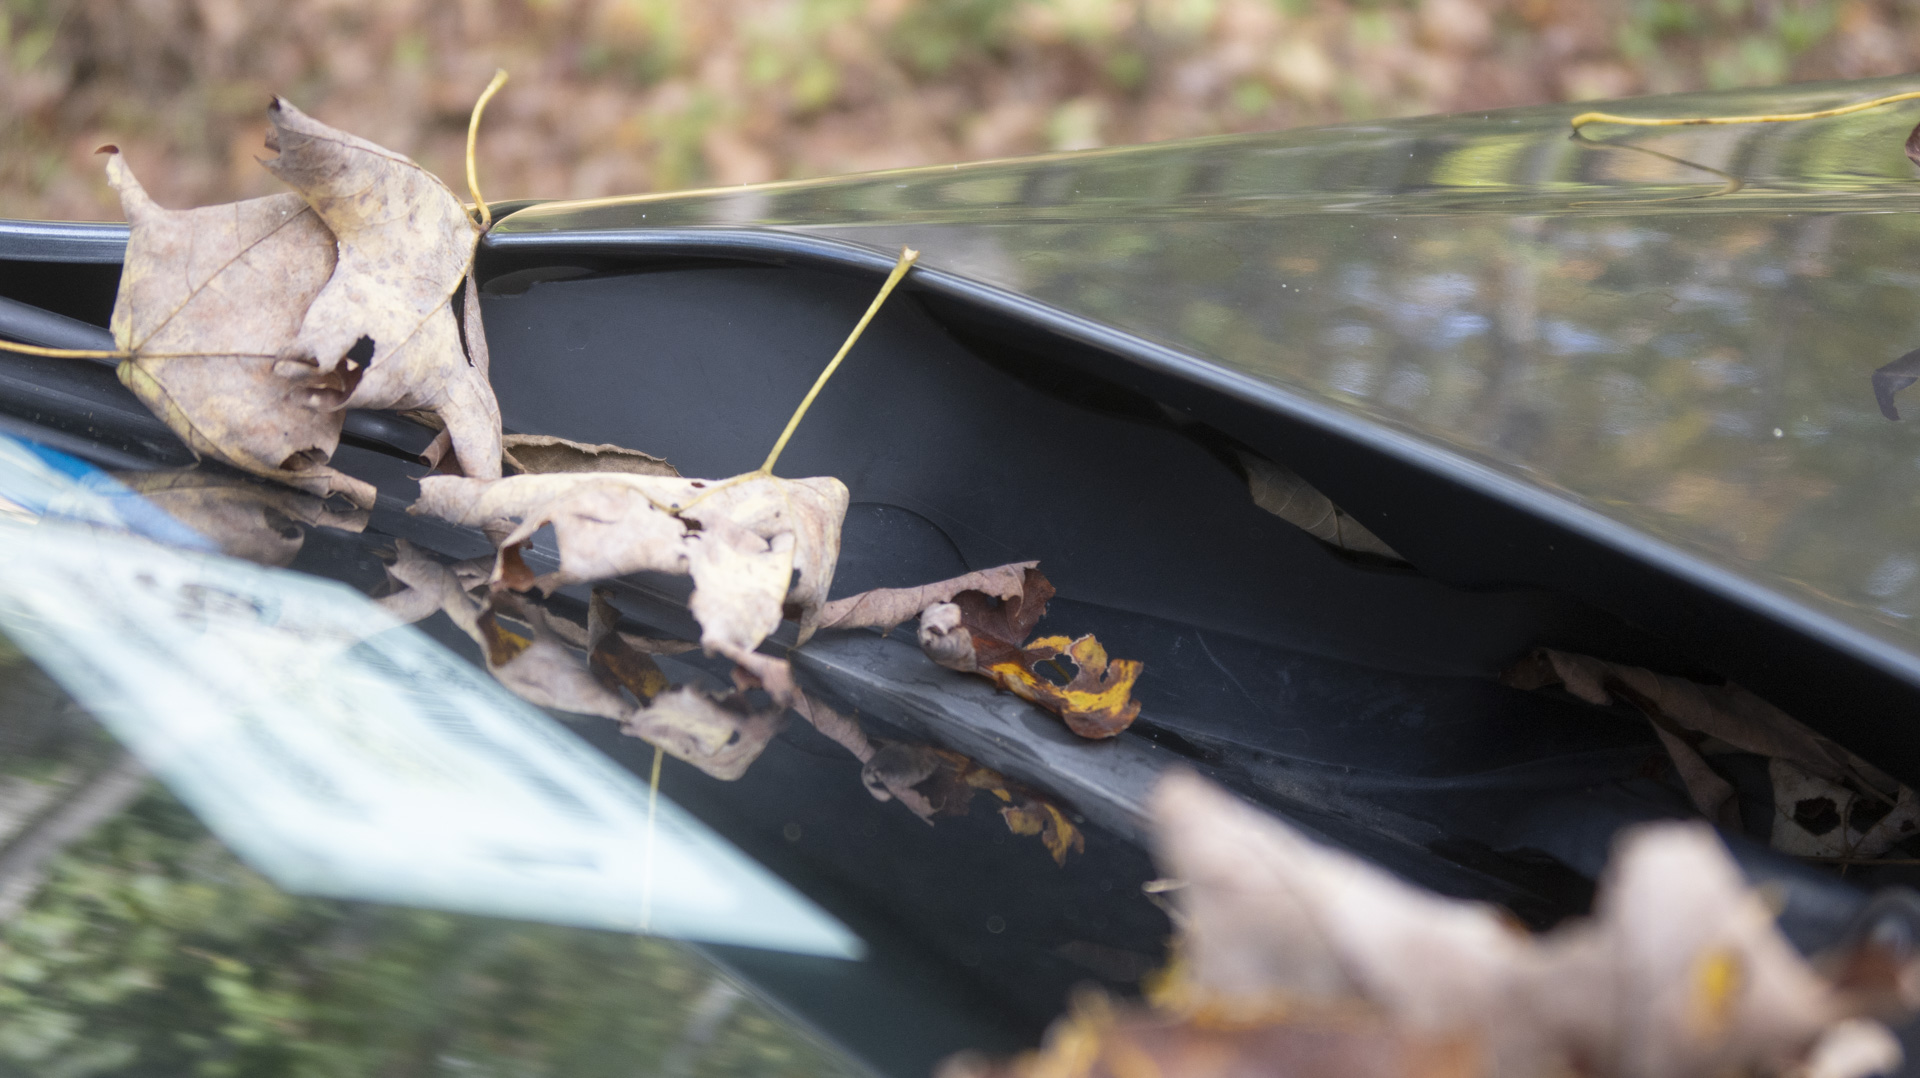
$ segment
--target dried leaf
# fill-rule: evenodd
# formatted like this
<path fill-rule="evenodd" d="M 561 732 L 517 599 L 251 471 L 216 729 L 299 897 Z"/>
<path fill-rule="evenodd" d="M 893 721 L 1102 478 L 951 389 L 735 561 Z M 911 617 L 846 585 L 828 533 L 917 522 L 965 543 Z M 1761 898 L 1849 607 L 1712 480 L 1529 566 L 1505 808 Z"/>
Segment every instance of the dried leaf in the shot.
<path fill-rule="evenodd" d="M 1244 1026 L 1203 1023 L 1135 1007 L 1116 1007 L 1099 994 L 1083 992 L 1075 996 L 1070 1012 L 1050 1029 L 1043 1048 L 1000 1067 L 968 1054 L 947 1060 L 936 1073 L 936 1078 L 1477 1078 L 1486 1074 L 1477 1046 L 1460 1039 L 1421 1038 L 1394 1028 L 1377 1015 L 1362 1011 L 1296 1017 L 1291 1023 Z"/>
<path fill-rule="evenodd" d="M 1020 592 L 1000 602 L 980 591 L 961 591 L 951 603 L 937 603 L 923 611 L 918 636 L 922 649 L 939 664 L 963 672 L 982 674 L 1003 688 L 1060 716 L 1077 735 L 1095 739 L 1115 736 L 1133 721 L 1141 707 L 1130 695 L 1144 665 L 1134 660 L 1109 660 L 1103 646 L 1091 635 L 1075 639 L 1055 635 L 1020 644 L 1037 624 L 1055 590 L 1037 568 L 1024 568 Z M 1071 673 L 1062 667 L 1061 658 L 1074 665 Z"/>
<path fill-rule="evenodd" d="M 846 487 L 833 477 L 793 480 L 756 475 L 721 481 L 605 473 L 558 475 L 519 475 L 492 482 L 461 477 L 429 477 L 421 481 L 422 495 L 411 511 L 482 529 L 505 530 L 495 578 L 515 588 L 551 589 L 645 570 L 692 576 L 695 584 L 689 607 L 702 627 L 701 645 L 751 670 L 784 705 L 797 698 L 786 662 L 756 653 L 757 646 L 778 627 L 787 608 L 793 608 L 803 641 L 811 634 L 831 583 L 848 497 Z M 561 553 L 558 570 L 536 580 L 518 564 L 517 546 L 551 524 Z"/>
<path fill-rule="evenodd" d="M 984 791 L 1002 803 L 1001 817 L 1013 834 L 1023 836 L 1038 835 L 1058 865 L 1064 863 L 1069 852 L 1085 852 L 1084 836 L 1058 807 L 1044 796 L 1011 781 L 962 754 L 928 745 L 875 740 L 862 772 L 862 782 L 878 801 L 898 800 L 931 826 L 936 816 L 963 816 L 969 811 L 976 793 Z"/>
<path fill-rule="evenodd" d="M 510 434 L 503 437 L 503 463 L 513 474 L 620 473 L 677 477 L 681 474 L 666 460 L 640 451 L 609 444 L 586 444 L 553 436 Z"/>
<path fill-rule="evenodd" d="M 793 708 L 825 736 L 844 747 L 864 765 L 874 757 L 876 750 L 855 719 L 842 714 L 803 691 L 798 694 Z"/>
<path fill-rule="evenodd" d="M 337 512 L 328 508 L 323 500 L 279 487 L 218 475 L 196 468 L 171 470 L 115 473 L 117 479 L 180 522 L 216 542 L 224 554 L 279 568 L 291 563 L 304 545 L 305 532 L 298 525 L 329 527 L 352 532 L 364 531 L 368 518 L 364 510 Z"/>
<path fill-rule="evenodd" d="M 1648 670 L 1542 648 L 1504 674 L 1506 683 L 1525 689 L 1561 684 L 1573 695 L 1597 706 L 1626 701 L 1647 716 L 1667 749 L 1696 807 L 1709 819 L 1736 832 L 1742 828 L 1732 785 L 1712 769 L 1706 750 L 1719 746 L 1769 757 L 1776 811 L 1770 841 L 1783 852 L 1811 856 L 1876 858 L 1920 827 L 1920 809 L 1912 792 L 1878 768 L 1802 724 L 1755 695 L 1735 685 L 1710 686 Z"/>
<path fill-rule="evenodd" d="M 1291 469 L 1246 451 L 1240 451 L 1238 455 L 1246 474 L 1252 499 L 1256 505 L 1324 542 L 1343 550 L 1404 562 L 1396 552 Z"/>
<path fill-rule="evenodd" d="M 632 713 L 623 724 L 623 732 L 643 739 L 716 778 L 729 781 L 740 778 L 778 731 L 782 709 L 756 710 L 738 693 L 717 699 L 694 688 L 682 686 L 657 695 L 650 705 Z"/>
<path fill-rule="evenodd" d="M 619 689 L 635 687 L 616 675 L 609 685 L 570 648 L 556 627 L 562 623 L 537 606 L 509 594 L 494 594 L 486 605 L 471 597 L 451 569 L 427 557 L 403 540 L 388 575 L 407 588 L 378 601 L 397 617 L 413 622 L 441 609 L 482 648 L 490 672 L 512 692 L 539 707 L 618 720 L 624 732 L 642 738 L 715 777 L 730 781 L 741 776 L 778 730 L 779 710 L 759 711 L 750 707 L 740 692 L 716 699 L 690 686 L 655 692 L 648 704 L 638 707 L 620 696 Z M 610 606 L 590 618 L 590 635 L 598 629 L 597 646 L 620 637 L 610 629 Z M 527 627 L 525 633 L 507 622 L 509 617 Z"/>
<path fill-rule="evenodd" d="M 887 588 L 871 590 L 829 602 L 822 611 L 817 629 L 879 628 L 883 633 L 891 633 L 899 624 L 912 619 L 933 604 L 950 602 L 962 592 L 973 591 L 1004 600 L 1020 598 L 1024 591 L 1027 571 L 1037 568 L 1038 562 L 1020 562 L 973 572 L 944 581 L 912 588 Z"/>
<path fill-rule="evenodd" d="M 409 589 L 379 600 L 388 610 L 404 620 L 416 620 L 443 609 L 460 629 L 480 645 L 490 673 L 512 692 L 536 706 L 624 721 L 635 708 L 616 693 L 602 685 L 545 622 L 537 608 L 516 609 L 530 629 L 525 634 L 506 624 L 492 606 L 473 599 L 451 570 L 402 540 L 397 543 L 397 559 L 386 569 L 391 579 Z"/>
<path fill-rule="evenodd" d="M 326 467 L 340 437 L 341 416 L 317 404 L 313 393 L 274 374 L 274 356 L 295 339 L 309 305 L 335 270 L 335 237 L 297 195 L 282 195 L 185 211 L 167 210 L 152 202 L 115 149 L 107 163 L 108 181 L 118 191 L 130 230 L 122 278 L 110 323 L 117 347 L 131 355 L 119 365 L 119 378 L 196 453 L 321 497 L 341 493 L 362 508 L 373 505 L 374 487 Z"/>
<path fill-rule="evenodd" d="M 280 352 L 282 373 L 309 371 L 308 381 L 325 384 L 336 380 L 348 389 L 339 407 L 431 411 L 440 418 L 464 475 L 496 479 L 501 473 L 500 416 L 482 353 L 469 358 L 450 301 L 470 270 L 479 232 L 459 199 L 436 177 L 403 156 L 314 120 L 278 97 L 268 111 L 276 157 L 265 166 L 298 191 L 338 241 L 338 259 L 326 283 L 306 309 L 295 339 Z M 477 301 L 467 305 L 472 339 L 484 343 Z"/>
<path fill-rule="evenodd" d="M 1789 1074 L 1830 1036 L 1841 1037 L 1828 1059 L 1876 1062 L 1874 1054 L 1847 1047 L 1865 1043 L 1842 1027 L 1863 1005 L 1822 979 L 1779 934 L 1765 898 L 1750 890 L 1713 831 L 1701 824 L 1656 824 L 1627 832 L 1601 882 L 1592 919 L 1534 938 L 1511 928 L 1493 908 L 1422 893 L 1348 854 L 1318 846 L 1285 824 L 1191 775 L 1177 773 L 1162 781 L 1152 803 L 1158 863 L 1186 885 L 1173 893 L 1182 914 L 1177 963 L 1152 996 L 1161 1013 L 1205 1028 L 1285 1026 L 1344 1007 L 1379 1015 L 1395 1037 L 1478 1045 L 1488 1075 L 1582 1074 L 1595 1078 L 1706 1078 L 1722 1074 Z"/>
<path fill-rule="evenodd" d="M 620 616 L 603 590 L 595 589 L 591 598 L 586 640 L 582 642 L 588 653 L 588 666 L 597 679 L 610 690 L 625 688 L 642 704 L 648 703 L 669 687 L 668 679 L 649 655 L 616 630 Z"/>

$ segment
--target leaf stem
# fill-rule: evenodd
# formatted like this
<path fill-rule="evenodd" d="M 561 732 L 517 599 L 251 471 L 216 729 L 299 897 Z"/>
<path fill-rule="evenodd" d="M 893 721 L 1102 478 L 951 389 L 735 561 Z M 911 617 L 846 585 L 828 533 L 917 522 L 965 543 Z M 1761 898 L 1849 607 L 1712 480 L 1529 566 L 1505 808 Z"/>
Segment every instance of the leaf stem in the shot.
<path fill-rule="evenodd" d="M 1920 99 L 1920 91 L 1911 91 L 1829 109 L 1793 114 L 1766 114 L 1739 116 L 1668 118 L 1631 117 L 1599 112 L 1582 113 L 1572 118 L 1571 125 L 1577 131 L 1585 125 L 1593 123 L 1607 123 L 1634 126 L 1677 126 L 1722 125 L 1802 121 L 1844 115 L 1909 100 Z"/>
<path fill-rule="evenodd" d="M 862 334 L 890 294 L 918 259 L 920 252 L 903 245 L 896 264 L 869 307 L 846 340 L 816 380 L 791 417 L 762 466 L 753 475 L 771 476 L 773 467 L 814 400 Z"/>
<path fill-rule="evenodd" d="M 654 851 L 658 795 L 664 752 L 659 746 L 655 746 L 650 779 L 645 843 L 643 861 L 640 927 L 643 932 L 650 931 L 652 907 Z"/>
<path fill-rule="evenodd" d="M 465 153 L 466 175 L 470 192 L 479 215 L 479 226 L 484 233 L 492 223 L 491 211 L 480 192 L 477 175 L 476 156 L 477 135 L 484 111 L 489 102 L 508 80 L 508 73 L 503 69 L 498 69 L 476 102 L 471 113 Z"/>
<path fill-rule="evenodd" d="M 31 355 L 53 358 L 86 359 L 105 359 L 122 360 L 130 358 L 130 353 L 117 350 L 100 350 L 51 348 L 0 339 L 0 351 L 8 351 Z"/>

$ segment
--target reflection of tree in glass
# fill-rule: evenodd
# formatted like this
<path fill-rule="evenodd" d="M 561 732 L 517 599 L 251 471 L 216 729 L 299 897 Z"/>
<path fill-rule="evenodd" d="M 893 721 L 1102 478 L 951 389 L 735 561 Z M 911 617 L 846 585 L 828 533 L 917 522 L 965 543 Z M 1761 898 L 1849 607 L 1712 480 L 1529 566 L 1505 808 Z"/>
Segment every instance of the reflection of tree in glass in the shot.
<path fill-rule="evenodd" d="M 498 1075 L 594 1078 L 655 1073 L 669 1061 L 685 1076 L 844 1074 L 827 1053 L 749 1002 L 728 996 L 729 1007 L 714 1007 L 716 973 L 681 946 L 654 939 L 285 895 L 236 861 L 177 801 L 158 789 L 58 858 L 34 903 L 0 931 L 0 1070 L 52 1075 L 341 1076 Z"/>

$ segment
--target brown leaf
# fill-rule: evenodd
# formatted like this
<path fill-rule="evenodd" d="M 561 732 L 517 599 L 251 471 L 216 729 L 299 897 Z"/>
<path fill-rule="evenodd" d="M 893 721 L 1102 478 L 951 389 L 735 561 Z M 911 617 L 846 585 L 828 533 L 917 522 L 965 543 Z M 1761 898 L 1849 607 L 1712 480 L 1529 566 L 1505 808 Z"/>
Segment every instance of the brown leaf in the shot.
<path fill-rule="evenodd" d="M 623 722 L 623 732 L 643 739 L 716 778 L 729 781 L 739 778 L 777 733 L 783 709 L 755 710 L 740 693 L 717 698 L 689 686 L 681 686 L 659 694 L 650 705 L 634 712 Z"/>
<path fill-rule="evenodd" d="M 962 816 L 968 813 L 977 792 L 985 791 L 1002 803 L 1001 817 L 1013 834 L 1023 836 L 1038 835 L 1058 865 L 1064 863 L 1069 852 L 1085 852 L 1085 838 L 1058 807 L 1044 796 L 1011 781 L 962 754 L 928 745 L 875 740 L 862 772 L 863 784 L 878 801 L 898 800 L 931 826 L 936 816 Z"/>
<path fill-rule="evenodd" d="M 864 765 L 874 756 L 876 750 L 855 719 L 844 715 L 803 691 L 797 695 L 793 708 L 825 736 L 844 747 Z"/>
<path fill-rule="evenodd" d="M 1478 1044 L 1490 1075 L 1582 1074 L 1595 1078 L 1703 1078 L 1725 1074 L 1785 1074 L 1806 1058 L 1858 1006 L 1816 974 L 1775 928 L 1769 903 L 1749 888 L 1712 830 L 1700 824 L 1656 823 L 1626 832 L 1601 883 L 1593 918 L 1536 938 L 1519 933 L 1491 907 L 1442 898 L 1410 887 L 1350 855 L 1319 846 L 1281 822 L 1189 774 L 1165 778 L 1151 803 L 1160 869 L 1186 882 L 1174 895 L 1182 914 L 1177 963 L 1152 998 L 1163 1013 L 1201 1023 L 1269 1026 L 1344 1005 L 1378 1013 L 1395 1036 Z"/>
<path fill-rule="evenodd" d="M 755 475 L 720 481 L 609 473 L 519 475 L 495 481 L 433 476 L 421 481 L 422 495 L 411 511 L 482 529 L 504 529 L 496 578 L 515 588 L 536 587 L 547 590 L 646 570 L 692 576 L 695 586 L 689 606 L 702 628 L 701 646 L 752 671 L 784 705 L 797 698 L 787 663 L 754 651 L 780 624 L 786 606 L 797 608 L 801 642 L 810 636 L 831 583 L 847 501 L 847 488 L 833 477 L 792 480 Z M 561 553 L 558 570 L 540 579 L 515 575 L 515 547 L 551 524 Z"/>
<path fill-rule="evenodd" d="M 108 181 L 119 194 L 130 230 L 122 277 L 110 324 L 118 348 L 132 354 L 119 367 L 119 378 L 196 453 L 323 497 L 339 492 L 363 508 L 373 505 L 374 487 L 326 467 L 341 435 L 341 415 L 316 404 L 313 393 L 274 374 L 274 356 L 295 339 L 308 307 L 335 269 L 335 237 L 297 195 L 282 195 L 185 211 L 162 209 L 150 199 L 116 150 L 107 162 Z"/>
<path fill-rule="evenodd" d="M 778 729 L 779 710 L 755 711 L 738 692 L 718 699 L 690 686 L 655 692 L 649 703 L 637 707 L 619 695 L 619 688 L 635 688 L 616 675 L 609 686 L 567 643 L 558 624 L 543 608 L 507 593 L 496 593 L 484 604 L 470 596 L 453 571 L 402 540 L 397 543 L 398 557 L 387 573 L 406 589 L 378 601 L 401 620 L 417 621 L 441 609 L 482 648 L 490 672 L 509 690 L 538 707 L 619 720 L 625 733 L 640 737 L 717 778 L 736 780 L 762 751 Z M 590 613 L 590 632 L 600 631 L 594 643 L 602 647 L 620 636 L 611 631 L 609 610 L 603 610 L 597 619 Z"/>
<path fill-rule="evenodd" d="M 1057 635 L 1022 644 L 1042 615 L 1055 589 L 1036 568 L 1025 568 L 1019 593 L 1000 602 L 980 591 L 961 591 L 951 603 L 936 603 L 922 612 L 918 637 L 922 649 L 939 664 L 962 672 L 979 673 L 1009 691 L 1060 716 L 1077 735 L 1094 739 L 1113 737 L 1126 728 L 1139 713 L 1140 704 L 1130 697 L 1144 664 L 1131 660 L 1109 660 L 1103 646 L 1091 635 L 1073 639 Z M 1068 673 L 1061 660 L 1074 666 Z"/>
<path fill-rule="evenodd" d="M 592 594 L 585 646 L 588 652 L 588 666 L 598 680 L 610 690 L 624 687 L 642 704 L 648 703 L 669 687 L 668 679 L 649 655 L 617 631 L 618 613 L 602 589 L 595 589 Z"/>
<path fill-rule="evenodd" d="M 304 545 L 305 532 L 297 525 L 322 526 L 353 532 L 363 531 L 368 520 L 366 511 L 335 512 L 320 499 L 279 487 L 216 474 L 198 468 L 114 473 L 117 479 L 175 519 L 216 542 L 224 554 L 279 568 L 290 564 Z"/>
<path fill-rule="evenodd" d="M 1340 1013 L 1294 1015 L 1286 1024 L 1243 1025 L 1172 1016 L 1133 1006 L 1116 1007 L 1099 994 L 1077 993 L 1068 1016 L 1053 1024 L 1041 1049 L 999 1067 L 970 1055 L 951 1058 L 936 1073 L 936 1078 L 1310 1078 L 1479 1078 L 1487 1073 L 1478 1047 L 1467 1039 L 1421 1037 L 1396 1028 L 1376 1014 L 1352 1008 Z"/>
<path fill-rule="evenodd" d="M 973 572 L 944 581 L 912 588 L 875 589 L 829 602 L 822 611 L 817 629 L 879 628 L 884 633 L 891 633 L 898 625 L 915 617 L 931 605 L 951 601 L 962 592 L 972 591 L 1003 600 L 1019 598 L 1024 592 L 1027 571 L 1037 568 L 1037 562 L 1020 562 Z"/>
<path fill-rule="evenodd" d="M 1784 852 L 1813 856 L 1877 857 L 1920 828 L 1920 808 L 1912 792 L 1881 770 L 1744 689 L 1732 684 L 1712 686 L 1644 669 L 1550 649 L 1540 649 L 1506 672 L 1502 680 L 1518 688 L 1538 688 L 1558 683 L 1582 700 L 1603 707 L 1619 699 L 1646 715 L 1669 752 L 1695 805 L 1707 818 L 1736 831 L 1741 828 L 1732 785 L 1711 768 L 1708 751 L 1718 746 L 1770 757 L 1777 812 L 1770 841 Z M 1833 826 L 1817 826 L 1821 799 L 1832 799 Z"/>
<path fill-rule="evenodd" d="M 513 474 L 604 473 L 621 473 L 678 477 L 680 473 L 668 461 L 643 452 L 609 444 L 586 444 L 552 436 L 511 434 L 503 437 L 503 463 Z"/>
<path fill-rule="evenodd" d="M 309 380 L 341 379 L 352 384 L 339 407 L 431 411 L 441 419 L 464 475 L 496 479 L 501 473 L 500 416 L 488 378 L 478 300 L 466 305 L 475 357 L 464 350 L 450 300 L 470 271 L 479 231 L 459 199 L 436 177 L 403 156 L 314 120 L 278 97 L 268 111 L 278 156 L 265 166 L 298 191 L 338 241 L 338 259 L 326 283 L 306 309 L 295 339 L 280 351 L 282 372 L 310 370 Z"/>
<path fill-rule="evenodd" d="M 1246 451 L 1240 451 L 1238 455 L 1246 475 L 1251 496 L 1256 505 L 1324 542 L 1341 549 L 1404 563 L 1396 552 L 1291 469 Z"/>

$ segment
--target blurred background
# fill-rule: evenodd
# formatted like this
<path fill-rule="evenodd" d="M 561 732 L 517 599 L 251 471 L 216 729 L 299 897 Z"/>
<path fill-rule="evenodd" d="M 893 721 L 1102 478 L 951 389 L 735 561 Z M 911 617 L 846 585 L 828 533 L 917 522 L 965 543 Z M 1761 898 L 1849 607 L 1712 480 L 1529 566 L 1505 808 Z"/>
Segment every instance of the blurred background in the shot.
<path fill-rule="evenodd" d="M 514 77 L 489 114 L 480 157 L 487 197 L 584 197 L 769 180 L 1419 113 L 1900 73 L 1920 67 L 1920 3 L 1915 0 L 597 0 L 0 0 L 0 216 L 118 219 L 92 149 L 118 142 L 157 198 L 179 207 L 274 191 L 258 165 L 265 103 L 276 92 L 327 121 L 411 155 L 456 180 L 468 108 L 497 65 Z"/>

